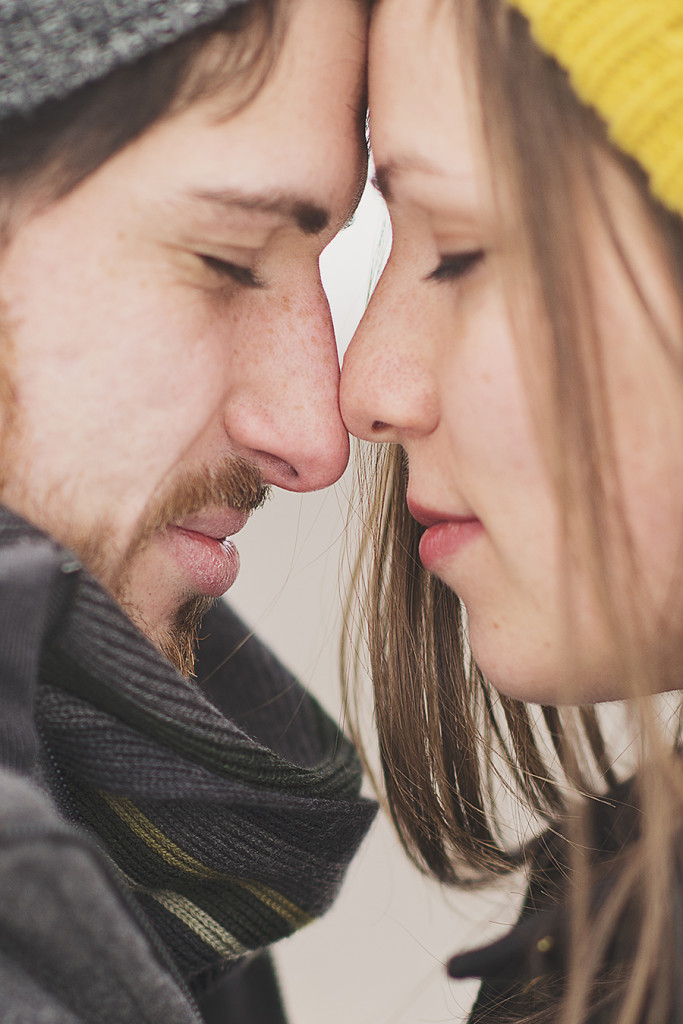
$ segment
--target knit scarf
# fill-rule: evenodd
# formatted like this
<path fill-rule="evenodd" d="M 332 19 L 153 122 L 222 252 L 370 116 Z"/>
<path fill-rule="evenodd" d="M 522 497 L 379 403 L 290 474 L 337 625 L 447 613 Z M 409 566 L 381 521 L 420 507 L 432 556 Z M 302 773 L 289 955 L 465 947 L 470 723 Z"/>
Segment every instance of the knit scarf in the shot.
<path fill-rule="evenodd" d="M 59 808 L 69 820 L 89 830 L 116 866 L 187 981 L 192 985 L 252 951 L 261 949 L 320 915 L 332 902 L 348 864 L 375 814 L 374 803 L 359 798 L 360 770 L 354 749 L 319 706 L 223 606 L 207 616 L 197 684 L 182 678 L 137 629 L 102 587 L 66 553 L 60 586 L 71 592 L 60 598 L 56 624 L 42 652 L 34 713 L 43 751 L 42 770 Z M 43 536 L 4 509 L 0 513 L 0 548 Z"/>

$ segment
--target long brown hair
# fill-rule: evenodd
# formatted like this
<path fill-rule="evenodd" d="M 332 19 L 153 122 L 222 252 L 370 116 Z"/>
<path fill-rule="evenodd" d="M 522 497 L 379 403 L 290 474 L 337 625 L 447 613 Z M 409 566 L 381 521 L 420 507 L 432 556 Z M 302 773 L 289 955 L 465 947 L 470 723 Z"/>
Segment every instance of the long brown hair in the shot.
<path fill-rule="evenodd" d="M 647 695 L 680 686 L 669 662 L 634 645 L 640 598 L 615 464 L 599 342 L 577 208 L 577 182 L 590 193 L 636 290 L 637 282 L 610 217 L 595 153 L 609 150 L 641 195 L 683 309 L 683 221 L 650 199 L 645 175 L 635 164 L 610 149 L 603 124 L 576 99 L 564 72 L 535 46 L 525 19 L 496 0 L 457 0 L 463 55 L 473 69 L 473 109 L 483 131 L 484 166 L 506 169 L 490 183 L 505 229 L 516 231 L 525 249 L 524 273 L 533 284 L 549 327 L 519 356 L 563 517 L 568 557 L 578 540 L 588 549 L 592 583 L 622 667 L 629 716 L 639 749 L 632 803 L 635 839 L 617 852 L 623 867 L 608 904 L 597 915 L 589 902 L 594 869 L 590 820 L 597 802 L 618 785 L 613 753 L 596 708 L 535 707 L 498 694 L 481 674 L 468 649 L 466 613 L 457 596 L 421 566 L 417 551 L 422 529 L 410 516 L 405 503 L 408 469 L 399 446 L 367 446 L 359 461 L 360 516 L 363 532 L 349 600 L 343 655 L 345 680 L 361 681 L 365 633 L 386 802 L 404 847 L 419 868 L 448 884 L 479 884 L 534 861 L 540 829 L 547 823 L 564 836 L 558 858 L 571 879 L 566 896 L 572 907 L 572 933 L 583 937 L 572 945 L 569 977 L 562 996 L 563 1021 L 587 1020 L 598 1002 L 612 1007 L 609 1019 L 625 1024 L 669 1020 L 672 971 L 669 890 L 683 803 L 683 784 L 677 752 L 680 726 L 663 729 Z M 637 939 L 621 971 L 607 980 L 596 975 L 627 912 L 638 914 Z M 647 310 L 671 359 L 671 372 L 683 376 L 680 360 L 658 324 L 656 310 Z M 357 741 L 363 741 L 352 686 L 346 696 Z M 509 827 L 516 808 L 535 826 L 521 835 Z M 547 1018 L 558 1020 L 556 1003 Z M 680 692 L 672 701 L 680 714 Z"/>

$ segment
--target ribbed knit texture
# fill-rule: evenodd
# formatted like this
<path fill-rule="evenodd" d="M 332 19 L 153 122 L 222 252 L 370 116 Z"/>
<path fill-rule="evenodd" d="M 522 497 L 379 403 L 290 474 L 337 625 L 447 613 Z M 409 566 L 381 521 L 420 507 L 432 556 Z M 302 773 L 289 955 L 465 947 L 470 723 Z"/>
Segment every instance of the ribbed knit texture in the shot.
<path fill-rule="evenodd" d="M 183 975 L 192 984 L 253 950 L 263 948 L 321 914 L 332 902 L 347 866 L 375 813 L 375 804 L 358 798 L 361 770 L 351 745 L 316 703 L 256 641 L 251 640 L 231 659 L 225 655 L 247 638 L 245 629 L 226 608 L 218 608 L 208 620 L 207 631 L 214 631 L 212 680 L 234 693 L 228 699 L 244 722 L 227 717 L 199 688 L 183 679 L 155 650 L 91 576 L 82 571 L 41 660 L 35 715 L 42 746 L 44 780 L 67 819 L 92 831 L 139 900 L 142 911 L 166 945 Z M 42 535 L 4 509 L 0 511 L 0 549 Z"/>
<path fill-rule="evenodd" d="M 607 124 L 610 138 L 617 147 L 637 161 L 648 172 L 652 193 L 670 209 L 683 215 L 683 0 L 508 0 L 509 4 L 522 12 L 529 20 L 534 38 L 543 50 L 554 57 L 568 73 L 574 89 L 584 103 L 594 108 Z"/>
<path fill-rule="evenodd" d="M 0 120 L 15 114 L 26 114 L 49 99 L 61 99 L 79 87 L 103 77 L 117 67 L 140 58 L 219 18 L 244 0 L 0 0 Z"/>
<path fill-rule="evenodd" d="M 6 594 L 11 587 L 12 599 L 0 601 L 0 635 L 3 639 L 0 655 L 0 678 L 2 682 L 2 713 L 0 717 L 0 766 L 29 773 L 33 769 L 37 753 L 37 738 L 33 716 L 37 675 L 42 643 L 49 624 L 50 599 L 59 569 L 59 562 L 51 545 L 47 541 L 0 551 L 0 594 Z"/>

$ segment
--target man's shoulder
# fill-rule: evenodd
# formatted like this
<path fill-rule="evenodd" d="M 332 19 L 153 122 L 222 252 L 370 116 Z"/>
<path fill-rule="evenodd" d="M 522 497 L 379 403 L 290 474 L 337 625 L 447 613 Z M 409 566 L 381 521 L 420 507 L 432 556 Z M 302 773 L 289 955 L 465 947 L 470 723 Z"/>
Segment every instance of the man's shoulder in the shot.
<path fill-rule="evenodd" d="M 27 1022 L 47 1019 L 53 1024 L 79 1024 L 93 1020 L 114 1021 L 118 1024 L 138 1024 L 142 1020 L 163 1024 L 196 1024 L 199 1018 L 169 972 L 151 936 L 145 933 L 132 907 L 104 857 L 87 835 L 63 820 L 47 794 L 30 780 L 11 770 L 0 770 L 0 1019 Z"/>

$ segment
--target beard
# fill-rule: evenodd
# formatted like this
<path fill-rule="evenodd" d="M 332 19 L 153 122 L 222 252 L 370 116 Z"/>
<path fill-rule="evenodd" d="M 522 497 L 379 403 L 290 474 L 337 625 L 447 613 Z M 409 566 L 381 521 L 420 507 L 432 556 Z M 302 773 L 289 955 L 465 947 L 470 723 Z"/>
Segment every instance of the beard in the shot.
<path fill-rule="evenodd" d="M 180 608 L 172 625 L 165 629 L 158 630 L 151 638 L 162 655 L 187 679 L 193 677 L 200 628 L 205 614 L 214 604 L 217 599 L 210 598 L 200 595 L 186 601 Z"/>
<path fill-rule="evenodd" d="M 179 470 L 160 486 L 150 499 L 137 524 L 133 537 L 122 554 L 112 539 L 115 532 L 112 521 L 88 521 L 78 516 L 78 479 L 66 479 L 44 488 L 26 473 L 25 452 L 27 436 L 14 381 L 14 341 L 4 303 L 0 296 L 0 500 L 73 552 L 113 596 L 134 622 L 180 672 L 189 677 L 193 671 L 197 637 L 203 616 L 214 603 L 214 599 L 193 593 L 179 594 L 177 610 L 163 624 L 146 621 L 130 580 L 145 551 L 155 537 L 171 526 L 208 506 L 231 507 L 247 513 L 263 505 L 269 493 L 256 466 L 244 458 L 227 456 L 212 465 Z M 143 574 L 140 579 L 149 588 L 149 581 Z"/>
<path fill-rule="evenodd" d="M 87 524 L 73 514 L 79 502 L 68 498 L 69 483 L 47 495 L 37 496 L 22 479 L 20 458 L 12 458 L 21 448 L 0 442 L 5 456 L 2 467 L 11 469 L 0 483 L 2 501 L 71 550 L 109 592 L 135 624 L 170 662 L 187 678 L 193 674 L 198 636 L 203 617 L 215 602 L 214 598 L 192 593 L 179 594 L 177 607 L 163 623 L 150 621 L 143 611 L 135 591 L 142 585 L 149 590 L 150 578 L 144 571 L 144 554 L 154 538 L 164 534 L 168 527 L 209 506 L 231 507 L 248 513 L 263 505 L 270 492 L 254 464 L 242 458 L 227 457 L 213 466 L 180 471 L 152 496 L 139 520 L 132 539 L 121 555 L 112 542 L 113 528 L 111 522 Z M 13 421 L 14 431 L 5 433 L 14 443 L 19 434 Z"/>
<path fill-rule="evenodd" d="M 248 513 L 262 506 L 270 493 L 255 465 L 244 458 L 228 457 L 213 467 L 185 470 L 150 501 L 139 522 L 133 538 L 114 571 L 97 573 L 127 614 L 168 660 L 187 678 L 193 674 L 198 637 L 203 617 L 215 602 L 215 598 L 191 594 L 181 603 L 170 623 L 162 625 L 147 622 L 136 604 L 131 579 L 136 564 L 153 539 L 169 527 L 209 506 L 230 507 Z"/>

